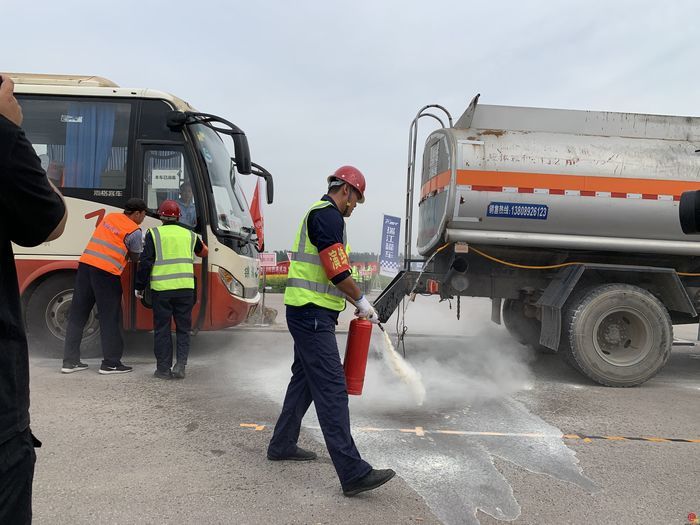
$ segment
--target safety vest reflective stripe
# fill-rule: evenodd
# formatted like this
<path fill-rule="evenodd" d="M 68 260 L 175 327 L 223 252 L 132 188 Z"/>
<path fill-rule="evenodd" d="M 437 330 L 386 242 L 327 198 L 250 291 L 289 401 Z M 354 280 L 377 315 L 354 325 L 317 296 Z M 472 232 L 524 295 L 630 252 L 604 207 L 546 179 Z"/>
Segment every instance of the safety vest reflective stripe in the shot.
<path fill-rule="evenodd" d="M 291 252 L 291 261 L 298 261 L 305 262 L 313 264 L 321 264 L 321 260 L 319 255 L 315 255 L 306 253 L 299 253 Z"/>
<path fill-rule="evenodd" d="M 106 261 L 116 266 L 120 270 L 124 269 L 124 264 L 119 260 L 107 254 L 102 253 L 91 250 L 86 248 L 83 253 L 88 254 Z"/>
<path fill-rule="evenodd" d="M 176 225 L 168 225 L 151 229 L 156 258 L 151 273 L 151 288 L 156 291 L 163 291 L 181 289 L 194 289 L 194 249 L 197 239 L 196 235 L 191 231 Z"/>
<path fill-rule="evenodd" d="M 287 286 L 296 287 L 317 292 L 344 298 L 346 295 L 341 292 L 331 284 L 327 285 L 322 284 L 297 278 L 287 278 Z"/>
<path fill-rule="evenodd" d="M 124 256 L 128 253 L 124 246 L 119 246 L 114 244 L 95 237 L 94 236 L 90 239 L 89 243 L 94 243 L 99 244 L 108 248 Z"/>
<path fill-rule="evenodd" d="M 155 252 L 156 256 L 156 260 L 162 259 L 162 246 L 161 237 L 159 232 L 157 228 L 151 230 L 153 236 Z"/>
<path fill-rule="evenodd" d="M 299 239 L 299 245 L 296 252 L 292 252 L 293 258 L 292 260 L 299 260 L 305 262 L 309 262 L 317 264 L 321 264 L 320 256 L 317 254 L 306 253 L 306 242 L 308 238 L 307 231 L 307 219 L 310 212 L 317 209 L 321 209 L 331 204 L 325 201 L 321 201 L 326 205 L 322 206 L 313 206 L 306 216 L 302 224 Z M 347 247 L 347 234 L 344 227 L 343 234 L 343 245 Z M 312 251 L 317 251 L 314 246 Z"/>
<path fill-rule="evenodd" d="M 111 213 L 106 215 L 96 228 L 78 262 L 90 265 L 114 275 L 120 275 L 126 266 L 128 249 L 124 242 L 125 237 L 138 229 L 138 225 L 123 213 Z"/>
<path fill-rule="evenodd" d="M 164 275 L 151 276 L 151 281 L 161 281 L 177 279 L 188 278 L 192 278 L 194 275 L 193 271 L 192 273 L 186 272 L 188 273 L 180 273 Z"/>
<path fill-rule="evenodd" d="M 171 259 L 156 261 L 153 266 L 158 266 L 170 264 L 189 263 L 193 262 L 192 261 L 192 260 L 188 258 L 173 258 L 175 259 Z"/>

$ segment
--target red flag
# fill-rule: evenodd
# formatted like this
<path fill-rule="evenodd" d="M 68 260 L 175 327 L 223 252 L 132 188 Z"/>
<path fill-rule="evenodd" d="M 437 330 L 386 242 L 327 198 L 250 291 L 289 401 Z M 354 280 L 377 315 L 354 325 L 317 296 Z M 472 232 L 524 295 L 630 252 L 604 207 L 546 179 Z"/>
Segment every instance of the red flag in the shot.
<path fill-rule="evenodd" d="M 250 209 L 251 216 L 256 232 L 258 240 L 258 250 L 263 252 L 264 246 L 264 220 L 262 210 L 262 204 L 261 197 L 262 193 L 260 189 L 261 179 L 258 179 L 254 192 Z"/>

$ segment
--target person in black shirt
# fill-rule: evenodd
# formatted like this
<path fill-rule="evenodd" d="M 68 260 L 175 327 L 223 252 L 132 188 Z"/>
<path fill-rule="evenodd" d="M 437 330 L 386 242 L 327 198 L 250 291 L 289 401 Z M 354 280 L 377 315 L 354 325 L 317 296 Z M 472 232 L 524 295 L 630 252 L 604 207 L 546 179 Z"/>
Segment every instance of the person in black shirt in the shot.
<path fill-rule="evenodd" d="M 28 247 L 58 238 L 62 234 L 67 217 L 66 207 L 60 194 L 50 183 L 32 146 L 21 127 L 22 111 L 13 94 L 14 84 L 8 76 L 4 75 L 0 77 L 0 216 L 0 523 L 22 524 L 31 522 L 31 499 L 35 457 L 34 447 L 41 445 L 33 436 L 29 428 L 29 370 L 27 342 L 23 325 L 17 277 L 11 242 Z"/>

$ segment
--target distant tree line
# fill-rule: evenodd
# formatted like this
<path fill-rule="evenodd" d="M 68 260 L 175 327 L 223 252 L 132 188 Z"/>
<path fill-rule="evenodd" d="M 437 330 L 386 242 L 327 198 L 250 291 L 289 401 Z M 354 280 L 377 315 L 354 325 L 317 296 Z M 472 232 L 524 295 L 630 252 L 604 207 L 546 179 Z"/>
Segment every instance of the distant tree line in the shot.
<path fill-rule="evenodd" d="M 351 251 L 350 258 L 352 262 L 364 263 L 371 262 L 376 262 L 378 259 L 378 255 L 373 252 L 357 252 Z M 275 250 L 276 257 L 277 263 L 288 261 L 287 251 L 283 250 Z"/>

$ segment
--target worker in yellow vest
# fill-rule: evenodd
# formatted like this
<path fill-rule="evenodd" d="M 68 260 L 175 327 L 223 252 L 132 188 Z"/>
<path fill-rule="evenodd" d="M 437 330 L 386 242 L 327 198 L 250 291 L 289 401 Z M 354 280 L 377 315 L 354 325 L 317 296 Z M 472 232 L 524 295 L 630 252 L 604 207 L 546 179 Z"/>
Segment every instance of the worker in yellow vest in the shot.
<path fill-rule="evenodd" d="M 335 336 L 335 329 L 339 313 L 345 309 L 347 297 L 357 308 L 356 315 L 378 323 L 378 316 L 353 279 L 348 257 L 344 218 L 350 217 L 357 203 L 364 203 L 365 179 L 361 172 L 352 166 L 343 166 L 328 178 L 328 193 L 313 204 L 300 223 L 293 247 L 284 299 L 286 310 L 287 326 L 294 340 L 294 359 L 291 378 L 281 412 L 267 450 L 267 458 L 274 461 L 286 460 L 303 461 L 316 459 L 316 453 L 298 447 L 297 442 L 303 417 L 313 400 L 328 451 L 339 478 L 345 496 L 354 496 L 364 491 L 375 489 L 392 478 L 395 473 L 392 469 L 376 470 L 361 458 L 351 435 L 346 383 Z"/>
<path fill-rule="evenodd" d="M 178 204 L 172 200 L 164 200 L 157 211 L 164 225 L 149 229 L 145 236 L 145 245 L 140 259 L 135 288 L 135 296 L 142 298 L 149 281 L 152 292 L 152 303 L 154 323 L 154 352 L 157 363 L 154 376 L 161 379 L 184 378 L 190 346 L 190 335 L 192 320 L 192 311 L 196 300 L 194 266 L 194 256 L 206 257 L 208 250 L 203 241 L 192 231 L 179 224 L 180 212 Z M 176 328 L 176 362 L 173 367 L 173 348 L 171 334 L 171 319 L 174 319 Z"/>
<path fill-rule="evenodd" d="M 142 249 L 142 233 L 139 226 L 144 220 L 147 208 L 146 204 L 141 198 L 131 198 L 127 202 L 123 213 L 109 213 L 100 221 L 80 258 L 68 320 L 66 333 L 62 373 L 70 373 L 87 369 L 88 365 L 80 362 L 80 346 L 85 325 L 93 308 L 96 303 L 99 320 L 103 360 L 98 373 L 103 374 L 114 374 L 131 372 L 132 368 L 121 363 L 123 348 L 120 325 L 122 296 L 121 276 L 129 258 L 136 261 Z"/>

